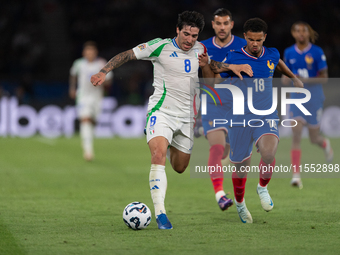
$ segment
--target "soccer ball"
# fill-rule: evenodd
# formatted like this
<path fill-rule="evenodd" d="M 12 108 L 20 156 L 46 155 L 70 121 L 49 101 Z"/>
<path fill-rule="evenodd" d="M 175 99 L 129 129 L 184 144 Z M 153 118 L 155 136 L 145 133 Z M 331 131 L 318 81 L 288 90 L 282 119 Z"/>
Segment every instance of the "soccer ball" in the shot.
<path fill-rule="evenodd" d="M 126 206 L 123 212 L 123 220 L 128 227 L 133 229 L 136 230 L 140 230 L 145 228 L 150 224 L 151 220 L 151 212 L 149 208 L 143 203 L 139 202 L 132 202 Z"/>

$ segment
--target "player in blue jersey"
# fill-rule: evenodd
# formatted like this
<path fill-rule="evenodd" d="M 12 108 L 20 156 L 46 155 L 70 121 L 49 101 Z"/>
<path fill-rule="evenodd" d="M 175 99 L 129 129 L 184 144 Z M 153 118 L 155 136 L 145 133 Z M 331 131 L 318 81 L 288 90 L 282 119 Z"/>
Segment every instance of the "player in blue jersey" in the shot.
<path fill-rule="evenodd" d="M 312 115 L 306 117 L 294 104 L 290 108 L 290 117 L 294 118 L 297 122 L 296 126 L 292 128 L 293 134 L 291 153 L 291 162 L 296 170 L 291 181 L 291 185 L 302 188 L 302 183 L 299 170 L 301 154 L 301 148 L 300 148 L 302 132 L 304 125 L 307 125 L 311 143 L 317 145 L 324 150 L 326 161 L 331 162 L 333 158 L 333 151 L 330 145 L 329 139 L 324 138 L 320 133 L 320 121 L 323 107 L 324 95 L 322 85 L 328 82 L 328 69 L 325 55 L 322 49 L 314 44 L 318 34 L 313 30 L 309 24 L 300 21 L 292 24 L 291 32 L 296 42 L 295 44 L 285 50 L 284 55 L 284 60 L 286 64 L 292 71 L 296 75 L 304 82 L 305 88 L 309 90 L 311 94 L 311 100 L 304 105 Z M 282 76 L 282 82 L 287 85 L 291 83 L 286 76 Z M 302 94 L 292 93 L 290 98 L 300 98 Z"/>
<path fill-rule="evenodd" d="M 206 40 L 201 41 L 207 49 L 210 59 L 221 62 L 223 61 L 227 53 L 241 48 L 246 45 L 246 40 L 242 38 L 232 35 L 231 31 L 234 25 L 231 12 L 223 7 L 214 12 L 213 17 L 212 26 L 216 35 Z M 218 105 L 216 109 L 212 108 L 215 104 L 211 97 L 207 97 L 208 109 L 215 109 L 207 114 L 202 116 L 202 121 L 203 127 L 198 119 L 194 131 L 197 138 L 204 132 L 204 134 L 208 140 L 210 147 L 209 153 L 208 166 L 215 166 L 217 165 L 222 166 L 221 161 L 228 156 L 230 147 L 229 144 L 229 140 L 227 136 L 227 128 L 224 126 L 212 127 L 211 123 L 211 119 L 214 116 L 220 116 L 227 110 L 222 106 Z M 219 172 L 209 172 L 215 193 L 215 197 L 218 204 L 222 211 L 233 205 L 233 200 L 227 197 L 223 187 L 223 171 Z M 221 100 L 224 101 L 223 94 L 221 94 Z M 210 90 L 208 86 L 204 86 L 205 89 Z"/>
<path fill-rule="evenodd" d="M 229 120 L 228 130 L 230 137 L 230 161 L 236 165 L 236 171 L 232 175 L 232 179 L 234 188 L 235 202 L 240 219 L 244 223 L 252 223 L 252 217 L 246 206 L 244 198 L 245 186 L 247 175 L 247 170 L 249 170 L 253 144 L 255 144 L 261 155 L 261 160 L 259 165 L 260 175 L 259 183 L 257 187 L 257 191 L 263 208 L 266 212 L 272 210 L 274 204 L 268 192 L 267 186 L 272 176 L 272 171 L 275 166 L 275 156 L 279 140 L 279 136 L 277 126 L 278 115 L 276 110 L 273 110 L 264 115 L 252 113 L 253 109 L 249 108 L 248 105 L 253 105 L 253 108 L 262 112 L 272 108 L 272 92 L 273 94 L 272 82 L 273 74 L 276 67 L 281 72 L 292 79 L 296 87 L 303 87 L 302 82 L 294 75 L 280 58 L 280 55 L 277 49 L 264 47 L 263 44 L 266 38 L 267 24 L 262 20 L 258 18 L 254 18 L 247 21 L 244 25 L 244 35 L 247 42 L 246 46 L 239 50 L 234 51 L 227 54 L 224 64 L 211 60 L 210 65 L 201 64 L 202 71 L 204 77 L 212 77 L 214 73 L 220 73 L 221 77 L 225 78 L 232 77 L 227 81 L 232 83 L 238 90 L 242 90 L 244 98 L 248 98 L 248 89 L 252 87 L 252 103 L 250 104 L 245 100 L 240 102 L 244 107 L 244 114 L 240 115 L 233 115 L 234 107 L 229 106 L 230 108 L 226 115 L 221 117 Z M 252 69 L 253 73 L 252 79 L 238 79 L 233 72 L 223 72 L 225 65 L 230 63 L 237 64 L 241 63 L 250 65 Z M 226 90 L 226 98 L 230 97 L 226 103 L 229 104 L 233 99 L 231 95 L 230 90 Z M 202 55 L 201 61 L 206 61 L 206 56 Z M 244 77 L 250 77 L 245 74 Z M 234 121 L 234 125 L 230 124 Z"/>

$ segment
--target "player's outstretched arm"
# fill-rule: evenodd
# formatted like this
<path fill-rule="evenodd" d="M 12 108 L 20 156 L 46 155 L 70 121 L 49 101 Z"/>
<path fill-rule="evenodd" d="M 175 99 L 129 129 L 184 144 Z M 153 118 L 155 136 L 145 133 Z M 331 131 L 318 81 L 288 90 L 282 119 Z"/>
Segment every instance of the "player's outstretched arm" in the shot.
<path fill-rule="evenodd" d="M 277 65 L 276 69 L 284 75 L 283 77 L 282 80 L 285 85 L 287 80 L 286 76 L 287 77 L 288 77 L 293 81 L 293 85 L 296 87 L 298 87 L 303 88 L 304 86 L 301 80 L 295 76 L 292 72 L 282 60 L 280 59 L 278 64 Z"/>
<path fill-rule="evenodd" d="M 202 71 L 202 75 L 205 80 L 205 83 L 210 84 L 208 85 L 214 86 L 214 84 L 222 82 L 223 80 L 219 74 L 215 74 L 211 69 L 209 63 L 208 64 L 209 60 L 208 56 L 206 53 L 202 53 L 204 54 L 199 55 L 199 65 Z"/>
<path fill-rule="evenodd" d="M 243 72 L 247 74 L 247 75 L 251 77 L 253 76 L 253 72 L 251 66 L 247 64 L 236 65 L 234 64 L 230 64 L 219 62 L 212 60 L 211 61 L 210 66 L 211 70 L 215 73 L 220 73 L 224 72 L 231 71 L 235 74 L 242 80 L 243 78 L 241 74 L 241 72 Z"/>
<path fill-rule="evenodd" d="M 137 59 L 132 49 L 131 49 L 124 52 L 118 54 L 111 59 L 98 73 L 91 76 L 91 82 L 94 86 L 98 86 L 102 84 L 105 80 L 106 74 L 122 65 L 123 64 L 131 60 L 135 60 Z"/>
<path fill-rule="evenodd" d="M 204 78 L 213 78 L 215 77 L 215 73 L 211 70 L 209 63 L 208 64 L 209 60 L 208 55 L 206 53 L 202 53 L 204 54 L 199 55 L 199 65 L 202 71 L 202 74 Z"/>
<path fill-rule="evenodd" d="M 206 53 L 202 53 L 204 54 L 199 55 L 199 65 L 202 71 L 202 75 L 205 80 L 205 84 L 206 83 L 214 87 L 215 84 L 218 83 L 222 82 L 223 80 L 219 74 L 215 74 L 211 69 L 209 63 L 208 64 L 209 60 L 208 56 Z"/>

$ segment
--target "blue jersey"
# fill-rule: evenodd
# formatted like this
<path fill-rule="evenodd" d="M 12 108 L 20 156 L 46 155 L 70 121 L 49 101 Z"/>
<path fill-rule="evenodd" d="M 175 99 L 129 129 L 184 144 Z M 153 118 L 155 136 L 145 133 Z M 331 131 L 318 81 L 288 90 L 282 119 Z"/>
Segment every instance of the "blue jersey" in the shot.
<path fill-rule="evenodd" d="M 237 36 L 231 35 L 231 39 L 229 43 L 222 47 L 216 44 L 215 39 L 216 41 L 216 36 L 210 38 L 200 42 L 206 47 L 208 54 L 211 59 L 219 62 L 223 62 L 225 60 L 226 56 L 228 53 L 236 50 L 240 50 L 241 48 L 247 44 L 246 40 L 241 38 Z M 214 104 L 214 102 L 212 98 L 208 96 L 207 99 L 207 103 L 210 104 Z M 210 88 L 204 88 L 207 89 L 212 93 L 214 92 L 209 89 Z M 207 94 L 204 92 L 202 92 L 202 94 Z M 221 95 L 223 98 L 223 93 Z M 218 88 L 217 91 L 219 93 Z"/>
<path fill-rule="evenodd" d="M 208 54 L 211 59 L 219 62 L 223 61 L 228 53 L 240 49 L 246 45 L 246 40 L 241 38 L 237 36 L 232 35 L 229 43 L 222 47 L 216 44 L 215 39 L 216 41 L 216 36 L 210 38 L 200 42 L 204 44 L 207 49 Z M 211 131 L 216 129 L 220 129 L 227 130 L 227 127 L 213 127 L 212 124 L 213 119 L 218 119 L 223 118 L 227 110 L 223 105 L 215 105 L 214 99 L 211 96 L 207 95 L 207 102 L 208 106 L 207 114 L 202 116 L 202 118 L 205 135 Z M 216 89 L 216 91 L 219 95 L 222 102 L 227 101 L 224 97 L 224 91 L 220 89 Z M 215 96 L 214 91 L 212 91 L 206 86 L 203 87 Z M 202 94 L 208 94 L 203 91 Z M 229 143 L 228 139 L 226 143 Z"/>
<path fill-rule="evenodd" d="M 232 51 L 240 49 L 244 46 L 246 45 L 246 40 L 241 38 L 237 36 L 232 35 L 229 43 L 222 47 L 216 44 L 215 39 L 216 41 L 216 36 L 210 38 L 200 42 L 204 44 L 207 49 L 210 58 L 216 61 L 221 62 L 225 59 L 226 54 Z"/>
<path fill-rule="evenodd" d="M 313 44 L 309 43 L 309 44 L 303 51 L 299 50 L 296 44 L 286 49 L 284 53 L 284 60 L 287 66 L 291 69 L 293 73 L 303 78 L 312 78 L 317 76 L 319 71 L 327 68 L 326 58 L 321 48 Z M 304 122 L 311 126 L 319 126 L 321 119 L 321 115 L 323 106 L 323 102 L 325 98 L 323 93 L 322 84 L 311 84 L 305 83 L 304 87 L 310 91 L 311 95 L 311 99 L 306 103 L 304 105 L 312 115 L 306 116 L 294 105 L 290 105 L 290 116 L 295 119 L 300 118 Z M 291 93 L 291 98 L 301 98 L 305 95 L 301 93 Z"/>
<path fill-rule="evenodd" d="M 303 50 L 304 51 L 299 50 L 296 44 L 291 46 L 284 51 L 284 60 L 287 66 L 294 74 L 299 76 L 303 78 L 312 78 L 317 76 L 319 71 L 323 69 L 327 68 L 327 64 L 325 54 L 321 48 L 311 43 Z M 311 102 L 316 102 L 324 100 L 324 96 L 322 86 L 322 84 L 311 84 L 305 83 L 303 86 L 311 92 Z M 291 96 L 292 98 L 305 97 L 302 94 L 292 93 Z"/>
<path fill-rule="evenodd" d="M 256 110 L 268 110 L 272 108 L 273 94 L 272 82 L 274 71 L 280 59 L 280 54 L 276 48 L 269 48 L 263 47 L 261 55 L 258 58 L 246 52 L 244 48 L 229 53 L 226 57 L 225 63 L 236 64 L 249 64 L 253 71 L 253 77 L 250 78 L 246 73 L 241 73 L 244 79 L 240 80 L 233 72 L 226 72 L 220 74 L 222 78 L 228 78 L 225 82 L 236 86 L 242 90 L 244 97 L 244 115 L 232 115 L 233 111 L 232 106 L 233 99 L 229 90 L 225 89 L 230 99 L 225 102 L 229 107 L 230 109 L 227 114 L 227 117 L 231 118 L 235 121 L 254 119 L 258 119 L 277 118 L 277 109 L 271 115 L 256 115 L 252 113 L 248 107 L 248 87 L 252 88 L 252 104 Z"/>
<path fill-rule="evenodd" d="M 256 57 L 246 52 L 245 47 L 239 50 L 229 53 L 226 57 L 225 63 L 236 64 L 249 64 L 253 71 L 253 78 L 242 72 L 243 80 L 241 80 L 232 72 L 221 73 L 221 77 L 227 78 L 226 83 L 236 86 L 243 91 L 244 99 L 244 115 L 233 115 L 233 109 L 232 104 L 233 100 L 231 92 L 227 89 L 225 89 L 230 98 L 226 103 L 229 105 L 230 109 L 225 116 L 229 123 L 228 129 L 230 137 L 230 161 L 233 163 L 241 163 L 250 158 L 252 153 L 253 144 L 257 144 L 263 135 L 273 135 L 279 139 L 277 121 L 278 117 L 276 109 L 272 114 L 264 115 L 257 115 L 252 113 L 248 106 L 248 88 L 252 88 L 252 105 L 257 110 L 267 110 L 272 108 L 272 90 L 273 92 L 272 83 L 274 71 L 280 59 L 280 55 L 277 49 L 263 47 L 261 55 Z M 231 121 L 237 124 L 230 127 Z"/>

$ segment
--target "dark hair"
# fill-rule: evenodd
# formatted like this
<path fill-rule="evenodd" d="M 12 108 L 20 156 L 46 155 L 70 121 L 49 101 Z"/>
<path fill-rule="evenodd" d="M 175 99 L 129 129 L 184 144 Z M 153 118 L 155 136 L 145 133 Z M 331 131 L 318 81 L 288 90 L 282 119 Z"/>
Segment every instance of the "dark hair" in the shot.
<path fill-rule="evenodd" d="M 252 18 L 248 20 L 244 23 L 243 30 L 244 28 L 244 33 L 247 33 L 248 31 L 253 32 L 263 32 L 265 35 L 267 32 L 268 27 L 266 23 L 266 22 L 259 18 Z"/>
<path fill-rule="evenodd" d="M 97 48 L 97 46 L 96 42 L 92 41 L 86 41 L 83 46 L 83 49 L 87 47 L 92 47 Z"/>
<path fill-rule="evenodd" d="M 302 25 L 306 26 L 309 31 L 310 37 L 311 42 L 314 43 L 318 39 L 319 35 L 316 31 L 312 29 L 312 27 L 307 23 L 302 21 L 298 21 L 294 23 L 291 28 L 291 32 L 292 34 L 294 30 L 296 25 Z"/>
<path fill-rule="evenodd" d="M 199 32 L 201 32 L 203 29 L 205 24 L 203 15 L 195 11 L 184 11 L 184 12 L 178 15 L 178 19 L 177 28 L 178 26 L 179 30 L 182 30 L 183 26 L 187 25 L 188 26 L 195 27 L 199 28 Z"/>
<path fill-rule="evenodd" d="M 224 8 L 220 8 L 216 10 L 213 15 L 213 19 L 214 21 L 214 17 L 217 16 L 222 16 L 220 17 L 229 16 L 230 18 L 231 21 L 232 19 L 232 15 L 230 11 Z"/>

